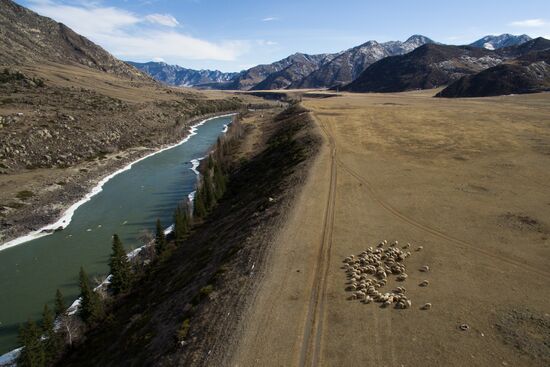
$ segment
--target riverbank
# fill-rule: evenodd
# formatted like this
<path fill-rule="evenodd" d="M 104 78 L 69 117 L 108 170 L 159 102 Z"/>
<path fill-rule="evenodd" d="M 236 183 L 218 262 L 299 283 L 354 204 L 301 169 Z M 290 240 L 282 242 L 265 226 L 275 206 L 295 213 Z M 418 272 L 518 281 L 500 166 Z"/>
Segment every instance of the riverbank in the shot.
<path fill-rule="evenodd" d="M 12 239 L 6 236 L 7 241 L 0 245 L 0 251 L 10 248 L 31 240 L 45 236 L 57 230 L 66 228 L 69 224 L 74 213 L 81 205 L 87 202 L 95 195 L 102 191 L 103 185 L 118 174 L 130 169 L 135 163 L 166 150 L 173 148 L 186 142 L 195 135 L 197 127 L 214 118 L 235 115 L 236 111 L 228 114 L 212 114 L 193 119 L 186 123 L 187 128 L 182 135 L 183 139 L 174 144 L 163 146 L 155 150 L 144 148 L 124 152 L 106 157 L 103 161 L 99 161 L 97 165 L 89 164 L 84 167 L 76 167 L 72 169 L 85 174 L 81 182 L 77 178 L 69 191 L 65 185 L 57 184 L 65 195 L 62 202 L 59 196 L 51 195 L 37 195 L 40 199 L 32 200 L 26 208 L 27 213 L 23 213 L 23 219 L 17 223 L 21 226 L 20 232 L 29 227 L 42 226 L 29 233 L 22 234 L 17 231 L 11 231 Z M 43 190 L 51 194 L 55 191 L 47 188 Z M 44 211 L 40 216 L 35 215 L 38 210 Z M 60 177 L 55 174 L 56 179 Z"/>
<path fill-rule="evenodd" d="M 131 148 L 123 151 L 106 155 L 96 160 L 82 163 L 70 168 L 37 169 L 8 175 L 0 175 L 0 202 L 11 196 L 16 196 L 22 187 L 27 191 L 33 195 L 10 205 L 13 207 L 4 207 L 4 213 L 9 218 L 0 229 L 0 251 L 36 238 L 43 236 L 60 227 L 64 228 L 69 224 L 72 214 L 81 205 L 86 202 L 94 195 L 101 191 L 103 184 L 116 175 L 128 169 L 135 163 L 152 155 L 181 144 L 194 135 L 194 129 L 209 119 L 216 118 L 217 114 L 208 114 L 188 120 L 183 126 L 179 135 L 173 136 L 172 142 L 161 144 L 159 148 L 155 149 L 144 147 Z M 237 111 L 225 111 L 233 114 Z"/>

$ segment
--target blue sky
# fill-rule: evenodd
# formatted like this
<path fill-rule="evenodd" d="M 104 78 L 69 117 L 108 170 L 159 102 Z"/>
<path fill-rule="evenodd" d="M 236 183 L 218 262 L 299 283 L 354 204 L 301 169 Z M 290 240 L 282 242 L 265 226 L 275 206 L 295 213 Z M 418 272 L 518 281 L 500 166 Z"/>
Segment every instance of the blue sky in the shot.
<path fill-rule="evenodd" d="M 373 39 L 379 41 L 404 40 L 413 34 L 422 34 L 442 43 L 457 44 L 471 43 L 485 35 L 507 33 L 550 37 L 550 0 L 498 1 L 453 1 L 430 0 L 422 1 L 400 0 L 375 1 L 367 0 L 305 0 L 278 0 L 274 1 L 250 0 L 15 0 L 19 3 L 65 24 L 97 43 L 121 59 L 136 61 L 160 60 L 190 68 L 207 68 L 225 71 L 237 71 L 262 63 L 270 63 L 296 52 L 314 53 L 337 52 Z"/>

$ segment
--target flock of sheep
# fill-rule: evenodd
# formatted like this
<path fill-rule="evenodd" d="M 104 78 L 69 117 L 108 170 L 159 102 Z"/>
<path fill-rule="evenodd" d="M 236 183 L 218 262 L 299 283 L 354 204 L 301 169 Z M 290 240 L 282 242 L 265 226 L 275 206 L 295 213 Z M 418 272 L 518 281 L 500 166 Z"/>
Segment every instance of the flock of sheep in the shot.
<path fill-rule="evenodd" d="M 373 302 L 382 303 L 384 307 L 388 307 L 395 303 L 395 308 L 402 309 L 406 309 L 412 307 L 412 302 L 406 295 L 406 288 L 402 286 L 397 287 L 391 292 L 381 293 L 380 289 L 386 285 L 388 280 L 388 275 L 394 274 L 398 282 L 404 282 L 407 278 L 406 269 L 403 263 L 405 259 L 411 256 L 411 252 L 407 250 L 412 246 L 408 243 L 400 248 L 397 240 L 389 245 L 386 239 L 378 244 L 377 248 L 370 247 L 357 256 L 351 255 L 344 259 L 344 268 L 346 271 L 348 279 L 348 285 L 346 289 L 351 293 L 349 300 L 359 300 L 367 304 Z M 425 265 L 418 269 L 422 272 L 429 272 L 429 266 Z M 424 280 L 418 285 L 426 288 L 429 284 L 428 280 Z M 431 308 L 431 303 L 426 303 L 420 309 L 427 310 Z M 421 251 L 424 247 L 418 246 L 415 251 Z"/>

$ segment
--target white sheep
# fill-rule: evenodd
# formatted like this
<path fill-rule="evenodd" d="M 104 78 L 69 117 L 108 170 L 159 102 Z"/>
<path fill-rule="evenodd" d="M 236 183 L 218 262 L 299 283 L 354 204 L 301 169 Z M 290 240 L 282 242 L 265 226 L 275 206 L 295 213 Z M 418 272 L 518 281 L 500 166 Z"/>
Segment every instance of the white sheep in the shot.
<path fill-rule="evenodd" d="M 432 308 L 432 304 L 430 303 L 426 303 L 420 308 L 423 310 L 430 310 Z"/>

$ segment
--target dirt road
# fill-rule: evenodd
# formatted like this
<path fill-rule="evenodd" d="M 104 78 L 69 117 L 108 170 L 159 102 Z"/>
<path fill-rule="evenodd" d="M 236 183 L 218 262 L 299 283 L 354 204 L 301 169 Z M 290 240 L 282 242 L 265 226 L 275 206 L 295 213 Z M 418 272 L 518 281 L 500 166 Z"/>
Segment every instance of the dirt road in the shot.
<path fill-rule="evenodd" d="M 550 294 L 548 261 L 550 257 L 550 172 L 542 168 L 550 166 L 550 94 L 479 99 L 443 100 L 431 98 L 432 92 L 380 95 L 346 95 L 334 98 L 305 100 L 326 139 L 326 144 L 312 170 L 308 181 L 267 262 L 266 272 L 246 322 L 244 336 L 236 352 L 233 366 L 349 366 L 370 365 L 393 366 L 492 366 L 496 365 L 533 366 L 549 364 L 550 310 L 547 304 Z M 405 283 L 413 308 L 401 310 L 347 300 L 342 259 L 351 254 L 357 254 L 384 239 L 424 247 L 405 261 L 409 277 Z M 430 265 L 428 274 L 417 271 L 422 265 Z M 432 303 L 432 309 L 426 311 L 419 308 L 426 302 Z M 429 280 L 429 287 L 418 287 L 421 280 Z M 386 290 L 395 289 L 395 282 L 389 281 Z"/>

